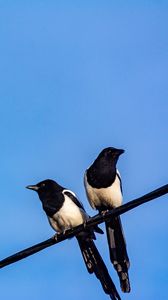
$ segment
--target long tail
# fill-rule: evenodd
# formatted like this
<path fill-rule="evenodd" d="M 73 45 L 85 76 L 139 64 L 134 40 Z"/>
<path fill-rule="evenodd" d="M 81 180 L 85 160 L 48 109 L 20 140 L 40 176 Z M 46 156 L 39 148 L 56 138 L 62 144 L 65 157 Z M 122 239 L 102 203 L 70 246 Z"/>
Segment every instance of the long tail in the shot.
<path fill-rule="evenodd" d="M 125 239 L 124 236 L 123 230 L 120 217 L 119 216 L 114 218 L 109 221 L 106 221 L 106 229 L 109 248 L 111 262 L 112 262 L 118 274 L 120 281 L 121 288 L 123 292 L 130 292 L 130 285 L 128 271 L 130 264 L 127 252 Z"/>
<path fill-rule="evenodd" d="M 104 262 L 97 249 L 92 239 L 88 237 L 84 239 L 83 237 L 79 236 L 77 238 L 82 254 L 85 263 L 88 271 L 90 273 L 95 273 L 96 277 L 100 280 L 102 286 L 105 293 L 109 295 L 112 300 L 121 300 L 121 299 L 113 282 L 109 274 Z"/>

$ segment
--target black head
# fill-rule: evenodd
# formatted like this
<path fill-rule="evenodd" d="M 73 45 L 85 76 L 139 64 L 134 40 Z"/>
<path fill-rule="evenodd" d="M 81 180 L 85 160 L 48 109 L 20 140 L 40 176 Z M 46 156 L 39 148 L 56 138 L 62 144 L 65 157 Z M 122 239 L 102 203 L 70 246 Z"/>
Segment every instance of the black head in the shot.
<path fill-rule="evenodd" d="M 109 147 L 104 149 L 103 149 L 99 155 L 98 155 L 97 159 L 99 159 L 103 158 L 109 160 L 118 160 L 119 156 L 124 153 L 124 150 L 122 149 L 118 149 L 113 147 Z"/>
<path fill-rule="evenodd" d="M 49 179 L 42 181 L 38 183 L 35 185 L 28 185 L 26 188 L 36 191 L 39 194 L 51 192 L 57 192 L 63 190 L 63 188 L 53 180 Z"/>
<path fill-rule="evenodd" d="M 88 182 L 92 187 L 97 188 L 105 188 L 111 186 L 111 185 L 114 181 L 116 176 L 116 165 L 119 157 L 123 152 L 124 154 L 124 150 L 115 148 L 113 147 L 109 147 L 104 149 L 103 149 L 98 156 L 91 166 L 87 169 L 87 178 Z"/>

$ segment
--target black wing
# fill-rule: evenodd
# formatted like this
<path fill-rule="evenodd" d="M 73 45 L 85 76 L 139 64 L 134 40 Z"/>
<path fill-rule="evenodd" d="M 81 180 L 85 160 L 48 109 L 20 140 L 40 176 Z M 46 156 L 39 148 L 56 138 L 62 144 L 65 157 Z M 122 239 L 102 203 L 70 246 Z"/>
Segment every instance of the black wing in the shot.
<path fill-rule="evenodd" d="M 83 205 L 71 191 L 68 190 L 66 191 L 67 190 L 63 191 L 64 195 L 67 195 L 77 206 L 85 211 L 84 207 L 83 206 Z"/>
<path fill-rule="evenodd" d="M 120 182 L 121 193 L 123 194 L 122 183 L 122 181 L 119 173 L 117 172 L 116 174 Z"/>
<path fill-rule="evenodd" d="M 68 190 L 64 190 L 63 193 L 63 194 L 68 196 L 75 204 L 85 212 L 86 212 L 83 206 L 83 205 L 72 192 Z M 102 234 L 105 233 L 101 230 L 102 229 L 98 227 L 98 225 L 96 225 L 93 227 L 95 232 Z"/>

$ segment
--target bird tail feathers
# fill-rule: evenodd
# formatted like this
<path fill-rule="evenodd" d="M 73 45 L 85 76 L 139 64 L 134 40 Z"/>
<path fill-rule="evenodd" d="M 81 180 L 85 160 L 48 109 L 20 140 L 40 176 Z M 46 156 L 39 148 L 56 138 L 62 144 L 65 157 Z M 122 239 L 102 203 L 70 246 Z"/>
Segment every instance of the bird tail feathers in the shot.
<path fill-rule="evenodd" d="M 103 288 L 104 292 L 110 296 L 112 300 L 121 300 L 121 299 L 111 278 L 105 265 L 103 260 L 96 247 L 92 239 L 88 238 L 84 239 L 79 236 L 77 238 L 82 254 L 85 263 L 88 271 L 90 273 L 95 273 L 96 276 L 100 281 Z"/>
<path fill-rule="evenodd" d="M 110 259 L 114 266 L 118 274 L 120 281 L 121 288 L 123 292 L 130 292 L 130 285 L 128 271 L 130 264 L 127 252 L 125 239 L 124 236 L 123 230 L 120 217 L 118 216 L 112 219 L 105 222 L 108 242 L 109 247 Z"/>

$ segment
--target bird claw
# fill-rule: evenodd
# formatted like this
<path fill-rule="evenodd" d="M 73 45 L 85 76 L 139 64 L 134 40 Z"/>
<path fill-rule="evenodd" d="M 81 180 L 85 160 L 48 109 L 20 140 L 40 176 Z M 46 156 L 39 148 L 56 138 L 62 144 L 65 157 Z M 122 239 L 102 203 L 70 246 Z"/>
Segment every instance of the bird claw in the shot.
<path fill-rule="evenodd" d="M 101 211 L 101 215 L 104 216 L 110 211 L 108 209 L 106 210 Z"/>
<path fill-rule="evenodd" d="M 65 227 L 67 228 L 63 230 L 62 234 L 64 235 L 68 232 L 67 231 L 71 229 L 70 225 L 69 227 Z"/>
<path fill-rule="evenodd" d="M 57 241 L 58 239 L 58 237 L 60 234 L 58 231 L 53 237 L 53 239 Z"/>
<path fill-rule="evenodd" d="M 65 235 L 66 235 L 67 231 L 72 228 L 68 227 L 61 232 L 58 232 L 52 237 L 57 241 L 59 238 L 58 239 L 59 235 L 62 235 L 60 234 Z"/>
<path fill-rule="evenodd" d="M 87 225 L 87 221 L 85 220 L 83 223 L 83 225 L 84 229 L 85 229 Z"/>

